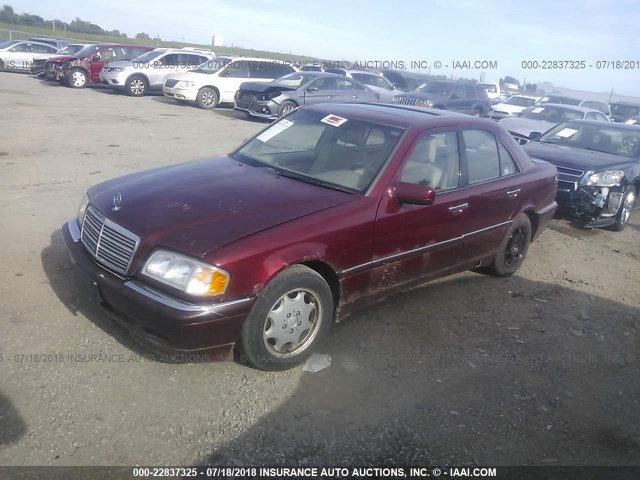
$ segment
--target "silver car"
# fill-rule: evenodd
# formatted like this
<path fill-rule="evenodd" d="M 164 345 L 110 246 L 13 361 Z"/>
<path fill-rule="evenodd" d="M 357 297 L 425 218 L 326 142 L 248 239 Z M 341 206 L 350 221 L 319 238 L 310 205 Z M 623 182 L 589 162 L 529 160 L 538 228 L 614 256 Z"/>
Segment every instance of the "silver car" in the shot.
<path fill-rule="evenodd" d="M 234 109 L 245 112 L 248 116 L 267 119 L 276 119 L 294 110 L 300 106 L 319 103 L 336 102 L 343 103 L 380 102 L 380 95 L 356 80 L 341 75 L 319 72 L 310 72 L 306 71 L 292 73 L 268 83 L 244 82 L 236 93 Z"/>
<path fill-rule="evenodd" d="M 142 96 L 151 90 L 161 91 L 164 83 L 168 76 L 176 73 L 195 69 L 205 63 L 215 60 L 215 52 L 188 48 L 180 49 L 159 48 L 148 52 L 130 61 L 123 61 L 111 62 L 100 72 L 100 82 L 117 91 L 123 91 L 131 96 Z"/>

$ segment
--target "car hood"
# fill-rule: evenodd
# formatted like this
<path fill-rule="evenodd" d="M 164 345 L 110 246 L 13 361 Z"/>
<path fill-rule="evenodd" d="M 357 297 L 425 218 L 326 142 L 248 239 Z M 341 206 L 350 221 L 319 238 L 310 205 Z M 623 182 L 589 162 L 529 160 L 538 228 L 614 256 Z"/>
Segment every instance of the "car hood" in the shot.
<path fill-rule="evenodd" d="M 413 91 L 415 92 L 402 93 L 398 96 L 405 98 L 409 98 L 429 100 L 433 101 L 434 103 L 448 100 L 448 97 L 445 95 L 433 94 L 431 93 L 417 92 Z"/>
<path fill-rule="evenodd" d="M 613 168 L 623 168 L 635 162 L 635 160 L 615 155 L 572 147 L 536 142 L 530 142 L 522 146 L 529 156 L 541 159 L 558 166 L 564 166 L 585 171 L 598 171 Z"/>
<path fill-rule="evenodd" d="M 118 67 L 122 67 L 124 68 L 129 67 L 133 67 L 134 63 L 131 61 L 126 61 L 122 60 L 124 61 L 119 61 L 109 62 L 105 65 L 111 68 Z"/>
<path fill-rule="evenodd" d="M 543 133 L 556 125 L 554 123 L 542 120 L 536 120 L 517 117 L 515 118 L 506 118 L 499 121 L 499 124 L 509 131 L 517 133 L 529 137 L 530 133 L 535 131 Z"/>
<path fill-rule="evenodd" d="M 79 57 L 78 57 L 71 55 L 63 55 L 61 56 L 56 56 L 50 59 L 50 61 L 55 62 L 66 62 L 72 60 L 79 60 Z"/>
<path fill-rule="evenodd" d="M 286 85 L 273 82 L 243 82 L 240 87 L 240 90 L 242 90 L 261 93 L 271 91 L 277 90 L 284 91 L 293 91 L 297 90 L 297 88 Z"/>
<path fill-rule="evenodd" d="M 518 113 L 525 109 L 526 107 L 509 104 L 504 104 L 500 103 L 498 104 L 492 105 L 492 109 L 496 111 L 500 111 L 513 114 Z"/>
<path fill-rule="evenodd" d="M 227 156 L 213 158 L 170 166 L 133 174 L 96 185 L 89 190 L 90 202 L 110 219 L 140 236 L 144 251 L 159 245 L 190 255 L 199 257 L 226 244 L 260 231 L 355 199 L 354 195 L 279 176 L 270 168 L 259 168 L 240 163 Z M 119 195 L 120 209 L 113 212 L 115 200 Z"/>

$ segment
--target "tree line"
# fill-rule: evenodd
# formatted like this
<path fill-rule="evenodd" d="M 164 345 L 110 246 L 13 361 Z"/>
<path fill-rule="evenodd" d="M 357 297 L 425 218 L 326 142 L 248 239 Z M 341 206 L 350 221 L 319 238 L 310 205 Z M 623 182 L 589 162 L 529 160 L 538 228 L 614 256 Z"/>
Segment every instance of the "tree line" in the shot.
<path fill-rule="evenodd" d="M 79 33 L 101 35 L 107 35 L 128 38 L 127 34 L 118 30 L 106 30 L 95 24 L 81 19 L 77 17 L 71 22 L 65 22 L 58 19 L 46 20 L 39 16 L 26 13 L 19 14 L 15 12 L 12 6 L 8 5 L 4 5 L 0 11 L 0 21 L 14 25 L 22 25 L 48 28 L 57 31 L 75 32 Z M 137 39 L 152 39 L 147 33 L 139 33 L 134 37 Z"/>

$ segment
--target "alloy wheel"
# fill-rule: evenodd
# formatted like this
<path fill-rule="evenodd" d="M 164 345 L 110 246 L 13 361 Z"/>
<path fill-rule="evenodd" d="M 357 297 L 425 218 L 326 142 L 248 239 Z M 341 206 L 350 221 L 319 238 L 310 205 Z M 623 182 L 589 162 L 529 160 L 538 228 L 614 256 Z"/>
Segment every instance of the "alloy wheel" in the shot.
<path fill-rule="evenodd" d="M 518 262 L 518 261 L 522 255 L 522 251 L 526 244 L 526 232 L 524 228 L 520 227 L 512 232 L 507 243 L 504 258 L 505 266 L 509 268 Z"/>

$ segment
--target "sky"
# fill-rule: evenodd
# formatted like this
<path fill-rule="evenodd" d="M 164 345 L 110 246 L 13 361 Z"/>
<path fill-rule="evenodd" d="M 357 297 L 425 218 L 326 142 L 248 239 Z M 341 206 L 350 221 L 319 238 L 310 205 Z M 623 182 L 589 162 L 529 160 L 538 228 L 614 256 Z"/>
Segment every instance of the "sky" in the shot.
<path fill-rule="evenodd" d="M 313 56 L 350 62 L 402 62 L 409 71 L 413 60 L 431 66 L 432 73 L 479 79 L 482 73 L 486 82 L 495 82 L 508 75 L 529 83 L 550 82 L 564 87 L 590 91 L 640 96 L 640 48 L 637 41 L 640 22 L 640 3 L 636 0 L 538 0 L 534 1 L 449 0 L 217 0 L 181 2 L 170 0 L 138 0 L 134 2 L 107 0 L 66 0 L 62 2 L 43 2 L 39 0 L 4 0 L 18 13 L 32 13 L 47 19 L 56 18 L 66 21 L 79 17 L 109 30 L 117 29 L 131 36 L 143 32 L 163 39 L 210 44 L 212 35 L 222 36 L 225 45 Z M 544 61 L 586 62 L 584 69 L 541 68 Z M 497 62 L 497 68 L 474 68 L 476 60 Z M 612 60 L 630 61 L 627 69 L 618 69 Z M 472 68 L 453 69 L 454 62 L 470 62 Z M 537 62 L 538 68 L 523 69 L 523 62 Z M 435 68 L 436 62 L 441 62 L 441 68 Z"/>

